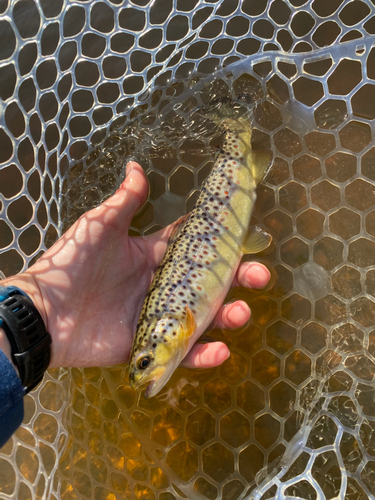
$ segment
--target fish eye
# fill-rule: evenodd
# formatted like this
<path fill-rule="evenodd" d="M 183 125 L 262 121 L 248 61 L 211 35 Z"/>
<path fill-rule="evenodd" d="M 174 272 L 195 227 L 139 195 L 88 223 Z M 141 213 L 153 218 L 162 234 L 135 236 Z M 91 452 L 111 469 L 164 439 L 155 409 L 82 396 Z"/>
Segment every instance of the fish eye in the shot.
<path fill-rule="evenodd" d="M 144 370 L 150 363 L 150 357 L 146 356 L 142 358 L 138 361 L 138 368 L 142 370 Z"/>

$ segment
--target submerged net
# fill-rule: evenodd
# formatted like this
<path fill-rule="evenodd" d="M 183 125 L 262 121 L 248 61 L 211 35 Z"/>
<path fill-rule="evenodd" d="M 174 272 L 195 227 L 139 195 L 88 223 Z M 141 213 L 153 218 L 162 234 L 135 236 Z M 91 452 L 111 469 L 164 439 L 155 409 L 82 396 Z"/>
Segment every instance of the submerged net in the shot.
<path fill-rule="evenodd" d="M 192 209 L 200 187 L 212 165 L 219 136 L 207 126 L 199 110 L 214 97 L 250 102 L 254 149 L 272 149 L 274 159 L 271 173 L 259 188 L 254 220 L 273 235 L 273 245 L 256 259 L 268 265 L 274 275 L 266 291 L 232 290 L 228 299 L 244 299 L 252 306 L 252 324 L 235 332 L 216 331 L 211 335 L 228 343 L 232 355 L 220 368 L 196 372 L 179 369 L 161 394 L 149 401 L 127 385 L 127 367 L 50 370 L 40 387 L 25 398 L 25 417 L 23 425 L 2 449 L 0 457 L 0 492 L 2 498 L 115 499 L 129 498 L 171 500 L 181 498 L 238 500 L 247 498 L 366 499 L 375 496 L 375 348 L 375 193 L 375 149 L 373 145 L 375 105 L 374 5 L 359 1 L 203 1 L 191 0 L 65 2 L 61 1 L 0 1 L 0 94 L 2 105 L 0 134 L 1 270 L 6 276 L 28 268 L 78 216 L 110 195 L 122 180 L 125 159 L 135 156 L 145 167 L 151 186 L 149 200 L 132 222 L 132 234 L 148 234 Z"/>

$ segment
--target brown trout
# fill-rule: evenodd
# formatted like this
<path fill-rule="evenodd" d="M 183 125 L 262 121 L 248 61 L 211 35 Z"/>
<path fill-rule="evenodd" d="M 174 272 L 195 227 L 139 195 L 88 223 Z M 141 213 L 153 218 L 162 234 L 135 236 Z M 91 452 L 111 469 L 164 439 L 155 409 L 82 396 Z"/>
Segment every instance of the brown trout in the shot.
<path fill-rule="evenodd" d="M 255 189 L 266 173 L 271 155 L 252 151 L 250 122 L 244 118 L 233 118 L 230 108 L 223 108 L 220 125 L 224 133 L 224 143 L 211 172 L 203 184 L 200 195 L 192 212 L 182 219 L 171 235 L 165 255 L 157 269 L 143 306 L 133 342 L 129 370 L 130 385 L 134 388 L 149 382 L 144 397 L 154 397 L 165 385 L 175 370 L 212 321 L 225 298 L 244 254 L 258 252 L 268 247 L 272 237 L 258 228 L 248 228 L 256 198 Z"/>

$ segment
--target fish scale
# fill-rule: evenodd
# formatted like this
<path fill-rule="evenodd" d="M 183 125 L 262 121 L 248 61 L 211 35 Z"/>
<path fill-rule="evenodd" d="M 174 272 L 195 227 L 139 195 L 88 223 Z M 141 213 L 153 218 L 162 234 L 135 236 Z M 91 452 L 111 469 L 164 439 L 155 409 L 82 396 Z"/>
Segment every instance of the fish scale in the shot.
<path fill-rule="evenodd" d="M 183 218 L 171 236 L 165 255 L 156 272 L 144 302 L 134 339 L 130 362 L 130 382 L 133 388 L 151 380 L 147 395 L 153 395 L 161 389 L 181 361 L 214 318 L 229 289 L 244 251 L 243 246 L 247 233 L 256 196 L 255 191 L 257 180 L 254 176 L 254 164 L 251 146 L 251 130 L 249 122 L 243 119 L 226 118 L 220 122 L 225 131 L 225 140 L 211 172 L 202 186 L 200 195 L 192 212 Z M 257 233 L 263 236 L 263 248 L 269 244 L 268 234 L 265 242 L 263 233 Z"/>

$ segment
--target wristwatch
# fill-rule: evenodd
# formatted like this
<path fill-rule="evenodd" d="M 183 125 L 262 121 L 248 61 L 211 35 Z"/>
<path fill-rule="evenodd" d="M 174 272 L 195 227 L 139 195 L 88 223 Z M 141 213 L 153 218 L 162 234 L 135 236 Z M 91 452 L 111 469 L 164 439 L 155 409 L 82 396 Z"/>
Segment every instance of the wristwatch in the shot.
<path fill-rule="evenodd" d="M 28 295 L 17 287 L 12 286 L 0 287 L 0 328 L 3 328 L 11 346 L 11 354 L 13 363 L 17 366 L 22 383 L 26 394 L 36 387 L 41 381 L 45 371 L 48 367 L 50 362 L 52 338 L 47 331 L 43 320 L 39 312 Z"/>

